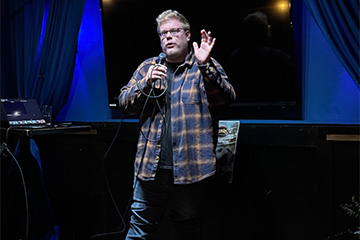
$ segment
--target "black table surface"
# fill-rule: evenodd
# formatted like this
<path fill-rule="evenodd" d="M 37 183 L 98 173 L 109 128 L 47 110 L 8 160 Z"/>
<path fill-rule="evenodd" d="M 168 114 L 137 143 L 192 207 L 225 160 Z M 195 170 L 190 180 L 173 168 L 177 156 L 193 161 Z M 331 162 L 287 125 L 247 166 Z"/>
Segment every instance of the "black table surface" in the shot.
<path fill-rule="evenodd" d="M 2 131 L 7 131 L 12 134 L 14 133 L 19 135 L 20 136 L 24 136 L 29 137 L 41 135 L 57 134 L 61 133 L 80 132 L 84 132 L 91 131 L 91 126 L 89 125 L 59 125 L 55 124 L 54 125 L 50 125 L 28 126 L 19 126 L 7 128 L 0 127 Z"/>

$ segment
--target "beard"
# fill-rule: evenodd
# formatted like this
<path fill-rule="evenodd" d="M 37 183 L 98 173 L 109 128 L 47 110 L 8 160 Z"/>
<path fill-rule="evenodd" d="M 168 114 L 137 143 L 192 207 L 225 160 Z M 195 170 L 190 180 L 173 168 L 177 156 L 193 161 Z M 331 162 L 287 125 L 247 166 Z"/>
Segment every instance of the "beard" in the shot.
<path fill-rule="evenodd" d="M 173 62 L 179 62 L 184 61 L 188 53 L 188 46 L 184 47 L 186 46 L 182 47 L 182 48 L 177 45 L 173 46 L 175 47 L 167 48 L 165 48 L 164 51 L 166 55 L 168 61 Z"/>

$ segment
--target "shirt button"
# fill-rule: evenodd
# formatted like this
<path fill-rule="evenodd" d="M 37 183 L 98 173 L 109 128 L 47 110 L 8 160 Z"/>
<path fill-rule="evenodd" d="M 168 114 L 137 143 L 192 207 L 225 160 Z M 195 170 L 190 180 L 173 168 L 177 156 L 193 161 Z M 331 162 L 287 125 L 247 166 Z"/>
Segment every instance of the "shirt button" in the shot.
<path fill-rule="evenodd" d="M 156 156 L 155 160 L 159 160 L 159 156 Z"/>

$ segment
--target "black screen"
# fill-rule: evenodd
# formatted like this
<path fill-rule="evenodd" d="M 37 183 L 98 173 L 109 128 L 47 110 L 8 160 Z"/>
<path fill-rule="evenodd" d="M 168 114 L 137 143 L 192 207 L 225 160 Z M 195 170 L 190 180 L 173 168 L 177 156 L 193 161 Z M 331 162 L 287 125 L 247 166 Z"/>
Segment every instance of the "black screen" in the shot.
<path fill-rule="evenodd" d="M 200 42 L 200 29 L 211 31 L 216 40 L 212 55 L 224 68 L 237 94 L 237 99 L 228 112 L 224 114 L 224 118 L 280 118 L 297 119 L 301 117 L 301 94 L 299 79 L 296 75 L 297 62 L 295 58 L 293 19 L 294 8 L 289 1 L 269 0 L 220 1 L 209 4 L 202 1 L 150 1 L 140 0 L 136 1 L 128 0 L 103 0 L 101 5 L 106 68 L 109 100 L 110 103 L 115 103 L 121 87 L 127 84 L 135 70 L 142 61 L 150 57 L 157 56 L 161 52 L 160 41 L 157 34 L 155 18 L 163 11 L 169 9 L 177 10 L 189 20 L 191 28 L 191 41 Z M 265 16 L 267 22 L 260 19 Z M 290 115 L 285 112 L 290 108 Z"/>
<path fill-rule="evenodd" d="M 22 119 L 24 115 L 28 114 L 24 105 L 24 102 L 6 101 L 3 104 L 4 107 L 7 115 L 8 119 Z"/>
<path fill-rule="evenodd" d="M 1 103 L 3 108 L 4 108 L 7 118 L 8 121 L 12 121 L 33 120 L 41 120 L 44 118 L 43 117 L 37 102 L 35 99 L 1 99 Z"/>

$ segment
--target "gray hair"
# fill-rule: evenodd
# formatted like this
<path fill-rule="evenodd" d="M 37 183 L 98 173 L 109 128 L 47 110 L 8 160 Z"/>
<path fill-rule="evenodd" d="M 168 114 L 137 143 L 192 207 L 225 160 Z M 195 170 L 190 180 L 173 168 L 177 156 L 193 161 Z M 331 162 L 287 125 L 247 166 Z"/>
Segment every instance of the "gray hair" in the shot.
<path fill-rule="evenodd" d="M 186 30 L 190 30 L 190 26 L 189 22 L 182 14 L 175 10 L 167 10 L 163 12 L 156 18 L 158 32 L 160 26 L 163 22 L 168 20 L 171 19 L 176 19 L 182 23 L 184 29 Z"/>

